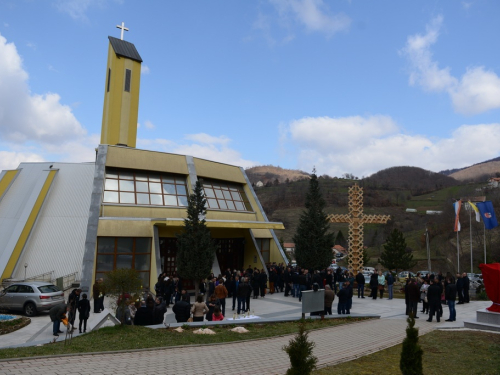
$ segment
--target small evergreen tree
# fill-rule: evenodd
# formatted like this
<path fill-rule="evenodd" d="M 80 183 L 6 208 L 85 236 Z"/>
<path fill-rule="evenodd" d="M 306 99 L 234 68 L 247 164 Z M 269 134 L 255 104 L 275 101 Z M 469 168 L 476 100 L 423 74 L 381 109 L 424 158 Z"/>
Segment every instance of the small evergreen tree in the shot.
<path fill-rule="evenodd" d="M 195 288 L 195 295 L 197 296 L 199 292 L 199 284 L 200 280 L 208 276 L 211 271 L 215 254 L 216 248 L 209 229 L 206 225 L 205 219 L 206 211 L 206 200 L 204 196 L 201 182 L 197 180 L 193 194 L 189 195 L 187 211 L 187 217 L 184 221 L 184 231 L 177 235 L 177 254 L 176 261 L 177 271 L 180 277 L 193 280 Z"/>
<path fill-rule="evenodd" d="M 313 350 L 315 343 L 308 341 L 308 334 L 305 330 L 305 325 L 303 321 L 299 326 L 299 332 L 294 338 L 290 340 L 288 345 L 283 347 L 283 349 L 290 357 L 291 366 L 286 373 L 288 375 L 309 375 L 316 368 L 317 358 L 313 354 Z"/>
<path fill-rule="evenodd" d="M 408 269 L 414 266 L 413 255 L 406 251 L 407 245 L 404 237 L 402 232 L 397 229 L 394 229 L 389 236 L 380 257 L 378 261 L 387 269 L 391 270 L 395 269 L 397 273 L 397 269 Z"/>
<path fill-rule="evenodd" d="M 313 269 L 322 269 L 327 267 L 331 264 L 332 256 L 332 247 L 334 243 L 334 234 L 329 232 L 329 224 L 327 220 L 327 216 L 324 210 L 326 204 L 321 194 L 317 177 L 314 169 L 310 179 L 308 194 L 307 192 L 305 205 L 306 209 L 301 215 L 298 227 L 293 239 L 295 243 L 295 257 L 298 265 L 304 268 Z"/>
<path fill-rule="evenodd" d="M 107 273 L 102 286 L 103 290 L 105 290 L 107 295 L 111 298 L 111 305 L 116 308 L 117 315 L 121 323 L 124 324 L 125 320 L 126 299 L 141 293 L 143 288 L 143 282 L 136 270 L 128 268 L 119 268 L 121 269 L 116 269 Z"/>
<path fill-rule="evenodd" d="M 418 328 L 414 328 L 415 320 L 412 313 L 409 317 L 407 320 L 408 326 L 406 329 L 406 337 L 403 342 L 401 355 L 400 362 L 400 369 L 403 375 L 423 375 L 422 360 L 423 351 L 418 344 Z"/>

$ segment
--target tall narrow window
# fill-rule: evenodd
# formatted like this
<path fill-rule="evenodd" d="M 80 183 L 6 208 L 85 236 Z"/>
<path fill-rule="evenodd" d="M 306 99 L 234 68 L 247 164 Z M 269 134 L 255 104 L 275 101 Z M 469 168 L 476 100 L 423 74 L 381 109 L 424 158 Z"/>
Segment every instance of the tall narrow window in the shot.
<path fill-rule="evenodd" d="M 125 86 L 124 90 L 128 92 L 130 92 L 131 78 L 131 70 L 127 69 L 126 70 L 125 82 Z"/>
<path fill-rule="evenodd" d="M 110 82 L 111 70 L 112 69 L 108 68 L 108 73 L 107 88 L 107 92 L 109 92 L 110 88 Z"/>

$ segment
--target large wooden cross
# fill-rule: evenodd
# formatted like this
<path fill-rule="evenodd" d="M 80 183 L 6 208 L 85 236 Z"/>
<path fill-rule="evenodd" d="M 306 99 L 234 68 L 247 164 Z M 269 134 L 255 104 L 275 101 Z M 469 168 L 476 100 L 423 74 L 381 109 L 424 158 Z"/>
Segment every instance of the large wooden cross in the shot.
<path fill-rule="evenodd" d="M 356 275 L 363 266 L 363 225 L 369 223 L 385 224 L 390 219 L 390 215 L 363 215 L 363 189 L 356 184 L 349 188 L 349 214 L 331 214 L 326 217 L 332 223 L 348 223 L 349 225 L 348 241 L 349 247 L 349 270 Z"/>

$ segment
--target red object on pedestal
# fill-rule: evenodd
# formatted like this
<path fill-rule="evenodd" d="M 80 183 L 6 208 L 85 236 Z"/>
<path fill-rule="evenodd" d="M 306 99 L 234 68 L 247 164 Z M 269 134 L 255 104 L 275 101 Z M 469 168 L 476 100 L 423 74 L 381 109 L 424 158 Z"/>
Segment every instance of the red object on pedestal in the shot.
<path fill-rule="evenodd" d="M 485 290 L 489 298 L 493 303 L 490 307 L 486 308 L 488 311 L 493 312 L 500 313 L 500 263 L 494 263 L 492 264 L 480 264 L 479 266 L 482 272 Z"/>

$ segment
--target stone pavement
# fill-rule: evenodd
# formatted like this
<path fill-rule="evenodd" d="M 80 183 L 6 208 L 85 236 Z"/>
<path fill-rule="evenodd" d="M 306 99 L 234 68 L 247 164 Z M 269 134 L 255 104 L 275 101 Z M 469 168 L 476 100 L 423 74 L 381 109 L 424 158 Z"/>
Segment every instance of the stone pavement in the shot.
<path fill-rule="evenodd" d="M 283 374 L 289 366 L 289 358 L 281 349 L 294 335 L 256 341 L 166 349 L 133 351 L 124 353 L 93 354 L 14 361 L 10 360 L 0 362 L 0 374 L 54 374 L 59 373 L 86 374 L 113 374 L 117 373 L 130 374 L 135 373 L 154 374 L 161 373 L 174 374 L 178 373 L 189 374 L 218 374 L 229 371 L 235 374 L 241 374 L 255 371 L 264 374 Z M 361 356 L 401 343 L 405 335 L 406 320 L 404 300 L 398 299 L 386 300 L 359 299 L 355 297 L 353 301 L 353 312 L 361 314 L 365 313 L 381 315 L 381 320 L 363 322 L 311 332 L 310 339 L 316 343 L 314 354 L 318 357 L 320 366 L 342 362 Z M 280 293 L 257 300 L 251 300 L 251 309 L 258 315 L 263 317 L 282 316 L 300 316 L 300 305 L 297 299 L 286 298 Z M 443 322 L 449 316 L 445 305 L 441 324 L 425 322 L 426 316 L 422 315 L 416 322 L 421 335 L 437 328 L 443 329 L 463 327 L 463 320 L 474 318 L 476 310 L 489 306 L 491 302 L 473 302 L 469 304 L 457 306 L 457 322 Z M 232 315 L 230 299 L 228 299 L 226 316 Z M 5 337 L 11 344 L 14 338 L 6 338 L 12 334 L 2 336 L 2 345 Z M 166 320 L 173 319 L 170 309 Z M 342 345 L 338 345 L 340 336 Z"/>

